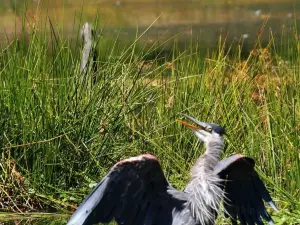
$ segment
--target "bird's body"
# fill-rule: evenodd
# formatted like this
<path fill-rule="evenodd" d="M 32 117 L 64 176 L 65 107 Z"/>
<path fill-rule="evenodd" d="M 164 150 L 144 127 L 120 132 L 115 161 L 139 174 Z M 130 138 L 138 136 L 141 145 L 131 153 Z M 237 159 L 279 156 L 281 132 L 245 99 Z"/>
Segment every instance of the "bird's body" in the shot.
<path fill-rule="evenodd" d="M 232 224 L 237 224 L 237 220 L 246 225 L 263 225 L 262 218 L 270 224 L 274 223 L 264 207 L 263 200 L 267 202 L 276 210 L 277 209 L 264 185 L 254 169 L 254 160 L 240 155 L 235 155 L 220 161 L 220 157 L 224 147 L 222 136 L 224 129 L 217 125 L 202 123 L 190 117 L 186 116 L 201 127 L 197 127 L 183 123 L 191 128 L 198 138 L 206 144 L 206 151 L 197 161 L 191 171 L 191 180 L 182 192 L 172 187 L 166 179 L 156 157 L 149 154 L 142 155 L 123 160 L 114 165 L 110 171 L 94 189 L 71 217 L 67 225 L 92 225 L 100 222 L 107 223 L 114 219 L 119 225 L 214 225 L 222 202 L 224 201 L 225 215 L 231 217 Z"/>

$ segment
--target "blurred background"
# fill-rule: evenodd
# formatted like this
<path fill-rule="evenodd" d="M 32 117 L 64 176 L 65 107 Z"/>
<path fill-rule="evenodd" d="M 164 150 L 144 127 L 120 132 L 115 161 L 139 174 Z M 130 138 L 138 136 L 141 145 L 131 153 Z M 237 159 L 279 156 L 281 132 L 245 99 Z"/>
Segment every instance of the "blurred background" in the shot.
<path fill-rule="evenodd" d="M 270 33 L 275 36 L 281 36 L 291 31 L 288 29 L 282 30 L 282 28 L 299 26 L 297 13 L 300 9 L 300 4 L 295 0 L 92 0 L 88 1 L 78 0 L 57 0 L 47 1 L 32 0 L 27 2 L 20 0 L 2 0 L 0 4 L 0 43 L 7 43 L 15 33 L 19 36 L 24 22 L 29 30 L 39 23 L 45 23 L 49 19 L 60 28 L 68 38 L 74 37 L 74 24 L 81 24 L 86 21 L 93 23 L 97 17 L 99 22 L 98 30 L 105 28 L 102 36 L 114 39 L 116 35 L 120 35 L 120 39 L 130 41 L 135 39 L 137 32 L 142 32 L 156 20 L 152 27 L 142 39 L 144 43 L 152 43 L 159 38 L 164 41 L 176 36 L 179 45 L 184 45 L 190 40 L 194 40 L 201 44 L 200 48 L 208 48 L 217 46 L 220 35 L 230 43 L 239 43 L 243 41 L 245 50 L 254 48 L 252 46 L 259 37 L 262 43 L 269 43 Z M 21 18 L 26 13 L 26 22 Z"/>

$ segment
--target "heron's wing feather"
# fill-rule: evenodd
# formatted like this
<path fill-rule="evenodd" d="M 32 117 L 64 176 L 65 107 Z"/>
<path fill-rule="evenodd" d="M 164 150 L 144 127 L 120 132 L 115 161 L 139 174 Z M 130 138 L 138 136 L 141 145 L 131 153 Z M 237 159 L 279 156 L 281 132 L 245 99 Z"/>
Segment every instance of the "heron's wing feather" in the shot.
<path fill-rule="evenodd" d="M 170 205 L 180 204 L 181 200 L 178 200 L 168 193 L 169 185 L 157 160 L 153 155 L 142 155 L 137 157 L 133 157 L 122 161 L 114 165 L 110 171 L 86 198 L 71 217 L 67 225 L 92 225 L 100 222 L 107 223 L 114 219 L 120 224 L 124 225 L 145 224 L 149 225 L 153 224 L 157 217 L 162 211 L 169 210 L 169 215 L 172 210 Z"/>
<path fill-rule="evenodd" d="M 266 220 L 270 224 L 274 224 L 271 217 L 266 210 L 263 201 L 267 202 L 274 210 L 278 210 L 269 193 L 254 168 L 255 164 L 253 159 L 239 155 L 234 155 L 219 162 L 215 169 L 215 173 L 219 175 L 221 179 L 224 179 L 224 185 L 225 195 L 224 204 L 226 216 L 230 216 L 232 220 L 232 224 L 237 224 L 236 220 L 238 220 L 244 225 L 263 225 L 262 218 Z"/>

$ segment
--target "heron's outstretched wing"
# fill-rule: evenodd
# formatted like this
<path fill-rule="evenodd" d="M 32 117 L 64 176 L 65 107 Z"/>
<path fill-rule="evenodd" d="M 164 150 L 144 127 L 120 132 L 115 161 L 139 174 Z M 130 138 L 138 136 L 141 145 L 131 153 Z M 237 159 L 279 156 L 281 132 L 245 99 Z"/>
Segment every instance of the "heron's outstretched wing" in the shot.
<path fill-rule="evenodd" d="M 233 224 L 237 224 L 238 219 L 242 225 L 263 225 L 262 218 L 263 218 L 270 224 L 274 224 L 264 205 L 263 200 L 269 204 L 274 210 L 278 211 L 278 210 L 273 201 L 265 186 L 254 169 L 255 163 L 253 159 L 239 155 L 234 155 L 219 162 L 215 169 L 215 173 L 219 174 L 220 178 L 225 179 L 224 183 L 225 197 L 224 201 L 225 215 L 230 216 Z"/>
<path fill-rule="evenodd" d="M 151 155 L 147 154 L 131 158 L 121 161 L 114 165 L 110 171 L 101 181 L 80 205 L 66 225 L 92 225 L 100 222 L 107 223 L 115 219 L 118 224 L 127 225 L 143 224 L 147 225 L 158 224 L 172 224 L 172 208 L 181 204 L 185 200 L 176 198 L 172 193 L 177 190 L 169 191 L 170 187 L 156 158 Z"/>

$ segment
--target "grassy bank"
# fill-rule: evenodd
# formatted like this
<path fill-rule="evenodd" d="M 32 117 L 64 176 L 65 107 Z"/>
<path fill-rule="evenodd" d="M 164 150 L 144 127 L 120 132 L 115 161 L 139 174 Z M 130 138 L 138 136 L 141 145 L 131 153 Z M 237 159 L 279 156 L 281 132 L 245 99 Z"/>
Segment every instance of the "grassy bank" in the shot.
<path fill-rule="evenodd" d="M 203 151 L 203 146 L 199 144 L 191 132 L 175 122 L 181 118 L 181 112 L 192 115 L 204 121 L 211 121 L 225 126 L 227 130 L 225 156 L 240 153 L 254 157 L 257 163 L 257 168 L 287 219 L 298 218 L 300 193 L 299 122 L 300 115 L 299 100 L 300 95 L 299 40 L 291 37 L 284 48 L 279 48 L 272 39 L 267 47 L 263 48 L 258 44 L 247 58 L 242 58 L 239 48 L 231 49 L 230 54 L 225 49 L 225 44 L 221 41 L 218 49 L 210 54 L 202 55 L 196 46 L 189 47 L 186 51 L 180 51 L 175 44 L 172 52 L 167 56 L 159 53 L 163 46 L 157 43 L 147 48 L 137 47 L 137 41 L 126 47 L 120 46 L 118 40 L 109 43 L 99 39 L 99 55 L 97 61 L 97 71 L 89 70 L 86 74 L 79 73 L 80 55 L 79 40 L 69 41 L 62 39 L 57 31 L 50 36 L 32 31 L 28 45 L 25 39 L 14 40 L 0 52 L 0 187 L 1 211 L 20 212 L 43 210 L 52 211 L 57 210 L 66 212 L 74 208 L 116 161 L 141 153 L 153 153 L 159 158 L 168 179 L 178 188 L 183 188 L 189 178 L 189 170 L 196 159 Z"/>

